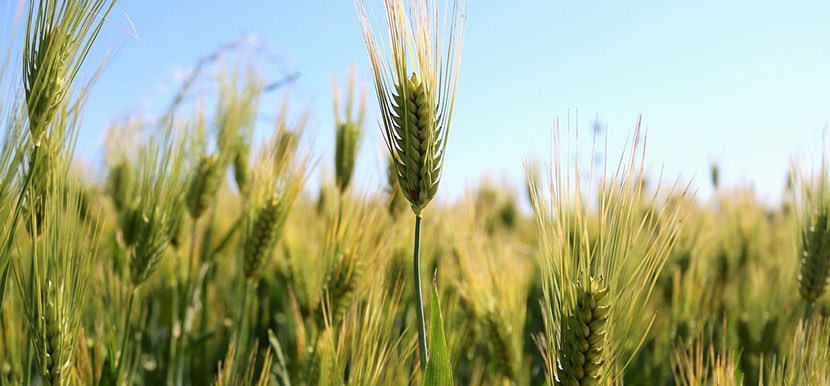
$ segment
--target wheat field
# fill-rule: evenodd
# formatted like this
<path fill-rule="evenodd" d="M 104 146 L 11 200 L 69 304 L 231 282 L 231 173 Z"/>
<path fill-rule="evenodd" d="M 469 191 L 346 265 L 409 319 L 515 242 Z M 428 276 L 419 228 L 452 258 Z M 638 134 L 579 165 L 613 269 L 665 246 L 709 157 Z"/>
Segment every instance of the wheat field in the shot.
<path fill-rule="evenodd" d="M 165 113 L 151 118 L 138 112 L 107 127 L 100 165 L 85 165 L 75 149 L 87 100 L 106 64 L 87 59 L 101 29 L 116 28 L 106 22 L 116 0 L 24 0 L 18 5 L 21 34 L 8 41 L 0 82 L 0 385 L 760 385 L 830 385 L 830 155 L 814 148 L 817 162 L 792 161 L 782 200 L 770 206 L 750 187 L 722 185 L 716 163 L 706 181 L 660 180 L 645 172 L 647 164 L 661 162 L 648 157 L 647 131 L 637 122 L 623 148 L 590 147 L 608 155 L 604 164 L 578 162 L 576 143 L 591 135 L 564 124 L 551 127 L 553 152 L 546 162 L 524 161 L 526 185 L 510 187 L 484 178 L 459 200 L 440 200 L 445 154 L 471 144 L 450 133 L 458 79 L 467 64 L 462 59 L 466 17 L 475 3 L 458 0 L 384 0 L 382 10 L 354 1 L 370 66 L 362 80 L 353 67 L 333 80 L 333 110 L 314 114 L 334 114 L 335 127 L 315 127 L 313 115 L 285 97 L 275 117 L 261 112 L 262 99 L 280 89 L 257 64 L 257 53 L 234 51 L 198 65 L 213 69 L 184 82 Z M 370 190 L 354 181 L 360 146 L 381 146 L 385 187 Z M 315 154 L 314 137 L 334 137 L 334 154 Z M 259 141 L 254 128 L 265 119 L 271 131 Z M 364 141 L 367 130 L 380 130 L 382 144 Z M 325 168 L 319 186 L 308 183 L 317 168 Z M 705 184 L 714 192 L 705 199 L 696 193 Z M 376 123 L 365 119 L 367 111 L 379 111 Z"/>

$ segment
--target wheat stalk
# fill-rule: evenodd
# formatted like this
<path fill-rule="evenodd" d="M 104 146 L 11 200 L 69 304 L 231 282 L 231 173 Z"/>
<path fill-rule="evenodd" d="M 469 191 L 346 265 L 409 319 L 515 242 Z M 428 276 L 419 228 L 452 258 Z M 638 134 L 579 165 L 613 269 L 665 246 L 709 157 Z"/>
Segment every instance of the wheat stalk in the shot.
<path fill-rule="evenodd" d="M 381 130 L 390 155 L 395 163 L 400 189 L 409 202 L 416 217 L 413 260 L 420 357 L 422 366 L 426 365 L 428 357 L 420 280 L 420 235 L 421 213 L 436 194 L 441 177 L 454 101 L 463 42 L 466 10 L 463 0 L 454 0 L 450 12 L 442 22 L 438 17 L 439 7 L 435 0 L 388 0 L 384 1 L 391 54 L 384 56 L 366 12 L 363 0 L 355 0 L 370 61 L 372 66 L 381 118 Z"/>

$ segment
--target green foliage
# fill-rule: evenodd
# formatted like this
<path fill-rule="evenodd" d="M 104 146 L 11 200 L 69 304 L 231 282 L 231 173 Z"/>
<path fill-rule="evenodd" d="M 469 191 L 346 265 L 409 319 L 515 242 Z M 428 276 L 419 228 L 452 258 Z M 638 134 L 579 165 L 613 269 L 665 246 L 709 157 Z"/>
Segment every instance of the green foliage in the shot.
<path fill-rule="evenodd" d="M 452 366 L 451 366 L 443 325 L 443 319 L 441 311 L 437 286 L 433 284 L 432 291 L 430 333 L 429 338 L 430 356 L 427 361 L 423 384 L 426 386 L 448 386 L 453 384 Z"/>

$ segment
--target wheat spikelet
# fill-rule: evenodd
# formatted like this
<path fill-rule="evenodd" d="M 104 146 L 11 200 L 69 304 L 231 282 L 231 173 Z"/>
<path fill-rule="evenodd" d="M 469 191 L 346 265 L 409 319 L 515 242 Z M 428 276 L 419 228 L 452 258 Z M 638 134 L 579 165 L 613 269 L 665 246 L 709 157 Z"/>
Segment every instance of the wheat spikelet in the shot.
<path fill-rule="evenodd" d="M 18 261 L 15 271 L 19 291 L 24 303 L 28 330 L 35 356 L 39 364 L 43 383 L 49 385 L 69 385 L 76 347 L 88 286 L 92 257 L 95 252 L 96 230 L 81 224 L 80 213 L 81 191 L 77 181 L 67 182 L 64 177 L 57 178 L 52 188 L 46 193 L 44 222 L 42 235 L 33 241 L 30 269 L 23 268 Z M 27 278 L 23 271 L 31 272 Z"/>
<path fill-rule="evenodd" d="M 334 81 L 334 99 L 335 121 L 336 129 L 335 134 L 335 177 L 338 188 L 343 191 L 348 187 L 354 170 L 365 111 L 365 89 L 361 91 L 357 112 L 357 117 L 353 116 L 355 72 L 354 66 L 351 66 L 349 74 L 349 79 L 346 94 L 345 117 L 341 117 L 339 103 L 340 97 L 336 77 Z"/>
<path fill-rule="evenodd" d="M 807 320 L 802 320 L 795 329 L 792 340 L 790 341 L 788 354 L 777 358 L 773 358 L 773 363 L 767 370 L 766 375 L 760 384 L 773 386 L 782 385 L 793 385 L 820 386 L 830 384 L 830 319 L 819 317 L 814 317 Z"/>
<path fill-rule="evenodd" d="M 365 282 L 372 274 L 367 275 L 367 271 L 374 261 L 381 255 L 386 244 L 382 218 L 382 208 L 372 207 L 367 201 L 346 199 L 341 203 L 339 212 L 335 214 L 330 226 L 326 230 L 326 239 L 321 255 L 325 269 L 325 273 L 320 290 L 326 321 L 330 324 L 337 325 L 342 321 L 345 314 L 365 294 L 366 286 Z M 318 319 L 318 325 L 323 325 L 323 320 Z"/>
<path fill-rule="evenodd" d="M 193 173 L 190 185 L 186 194 L 186 201 L 189 212 L 193 219 L 198 219 L 216 195 L 222 181 L 223 168 L 216 156 L 212 155 L 201 158 L 196 167 Z"/>
<path fill-rule="evenodd" d="M 67 384 L 70 376 L 69 372 L 72 364 L 72 356 L 74 348 L 73 335 L 71 336 L 69 322 L 67 316 L 59 316 L 58 313 L 67 311 L 60 311 L 55 304 L 57 297 L 54 293 L 55 289 L 51 282 L 48 282 L 47 290 L 53 294 L 47 297 L 54 300 L 47 301 L 45 309 L 44 321 L 45 333 L 44 340 L 45 346 L 43 364 L 44 383 L 47 385 L 53 385 L 57 386 Z"/>
<path fill-rule="evenodd" d="M 129 206 L 119 213 L 119 224 L 122 237 L 126 246 L 131 247 L 135 245 L 139 223 L 141 216 L 137 202 Z"/>
<path fill-rule="evenodd" d="M 130 262 L 130 268 L 131 278 L 133 285 L 137 286 L 144 282 L 154 271 L 156 266 L 162 257 L 170 242 L 168 221 L 159 209 L 155 209 L 146 214 L 140 211 L 136 212 L 139 217 L 135 224 L 136 230 L 134 254 L 133 258 Z"/>
<path fill-rule="evenodd" d="M 278 236 L 284 223 L 281 219 L 281 212 L 285 210 L 280 207 L 280 202 L 278 197 L 272 196 L 258 211 L 245 244 L 244 255 L 244 270 L 246 278 L 256 277 L 260 272 L 271 254 L 278 239 Z"/>
<path fill-rule="evenodd" d="M 503 376 L 509 379 L 515 379 L 519 370 L 518 366 L 521 361 L 521 351 L 513 337 L 512 327 L 505 317 L 502 312 L 491 310 L 484 317 L 484 329 L 487 333 L 487 341 L 493 346 L 490 350 L 490 356 L 495 359 L 495 364 Z"/>
<path fill-rule="evenodd" d="M 365 270 L 365 263 L 363 259 L 356 255 L 357 251 L 346 249 L 338 254 L 333 272 L 326 276 L 323 288 L 324 299 L 327 299 L 327 309 L 330 314 L 330 323 L 337 325 L 341 320 L 344 314 L 353 301 L 358 284 L 363 277 Z M 323 319 L 318 319 L 318 325 L 322 325 Z"/>
<path fill-rule="evenodd" d="M 132 164 L 127 160 L 122 157 L 110 170 L 107 179 L 107 189 L 112 199 L 117 211 L 123 211 L 130 202 L 132 176 Z"/>
<path fill-rule="evenodd" d="M 78 0 L 68 1 L 30 0 L 23 50 L 23 74 L 25 98 L 32 141 L 39 147 L 42 138 L 69 89 L 81 65 L 115 1 L 107 0 Z"/>
<path fill-rule="evenodd" d="M 830 280 L 830 228 L 828 222 L 828 213 L 816 213 L 803 231 L 802 244 L 801 274 L 799 280 L 799 290 L 803 298 L 812 303 L 824 294 Z"/>
<path fill-rule="evenodd" d="M 694 341 L 676 347 L 672 356 L 672 370 L 676 384 L 683 386 L 716 385 L 729 386 L 736 386 L 744 384 L 747 379 L 741 380 L 740 372 L 736 363 L 736 354 L 730 349 L 725 340 L 717 347 L 710 340 L 709 344 L 704 344 L 706 334 L 700 333 Z M 708 335 L 713 335 L 711 330 Z"/>
<path fill-rule="evenodd" d="M 806 301 L 813 303 L 825 293 L 830 282 L 830 189 L 828 189 L 828 168 L 826 156 L 823 156 L 819 172 L 813 181 L 808 180 L 809 176 L 803 171 L 800 176 L 801 188 L 801 208 L 798 214 L 801 219 L 800 244 L 800 255 L 801 269 L 799 279 L 799 292 Z"/>
<path fill-rule="evenodd" d="M 386 191 L 388 198 L 387 210 L 392 217 L 397 217 L 405 208 L 406 202 L 399 187 L 398 179 L 398 175 L 396 163 L 392 157 L 388 157 L 388 162 L 386 170 L 387 172 L 387 180 Z"/>
<path fill-rule="evenodd" d="M 249 164 L 250 150 L 250 145 L 244 141 L 239 141 L 236 147 L 236 151 L 234 152 L 233 163 L 232 161 L 233 169 L 234 179 L 240 193 L 245 194 L 248 190 L 250 166 Z"/>
<path fill-rule="evenodd" d="M 639 121 L 629 151 L 621 159 L 621 163 L 612 176 L 602 176 L 603 183 L 597 193 L 599 200 L 597 211 L 593 212 L 588 200 L 593 194 L 593 185 L 588 184 L 588 194 L 584 193 L 578 163 L 572 172 L 568 163 L 564 168 L 562 162 L 570 162 L 571 153 L 560 154 L 558 129 L 554 131 L 556 150 L 550 185 L 550 207 L 542 201 L 531 171 L 527 177 L 533 189 L 532 195 L 542 258 L 541 267 L 543 281 L 545 336 L 539 340 L 546 361 L 548 381 L 567 384 L 607 384 L 618 378 L 631 357 L 639 348 L 640 337 L 645 337 L 651 323 L 642 311 L 674 243 L 681 224 L 678 206 L 665 205 L 657 207 L 657 191 L 647 206 L 644 201 L 642 178 L 644 145 L 640 136 Z M 591 225 L 598 220 L 598 232 L 593 235 Z"/>
<path fill-rule="evenodd" d="M 308 156 L 297 156 L 297 149 L 306 121 L 305 116 L 295 125 L 294 130 L 290 129 L 285 117 L 286 111 L 284 107 L 272 139 L 264 147 L 258 156 L 255 168 L 253 170 L 246 217 L 246 229 L 244 242 L 243 269 L 246 279 L 257 279 L 270 259 L 276 244 L 282 236 L 282 231 L 290 211 L 301 192 L 308 176 L 307 171 Z"/>
<path fill-rule="evenodd" d="M 441 29 L 441 22 L 438 18 L 438 4 L 434 1 L 386 0 L 385 5 L 391 53 L 391 60 L 383 55 L 368 17 L 362 0 L 358 0 L 357 5 L 369 57 L 372 66 L 382 121 L 382 132 L 390 154 L 394 160 L 402 192 L 410 203 L 415 214 L 419 215 L 435 195 L 441 175 L 454 99 L 464 33 L 465 5 L 459 0 L 453 1 L 452 11 L 446 18 L 444 26 L 449 25 L 449 30 Z"/>
<path fill-rule="evenodd" d="M 182 208 L 185 204 L 182 200 L 181 152 L 173 151 L 175 147 L 180 145 L 182 139 L 166 134 L 160 138 L 150 138 L 139 154 L 139 178 L 137 182 L 137 198 L 133 208 L 125 219 L 124 235 L 128 245 L 132 245 L 132 258 L 130 262 L 130 276 L 133 286 L 137 287 L 149 278 L 170 244 L 170 240 L 180 220 Z"/>
<path fill-rule="evenodd" d="M 599 385 L 600 375 L 608 360 L 608 350 L 606 346 L 606 339 L 608 332 L 606 325 L 611 307 L 608 296 L 608 289 L 601 278 L 592 278 L 588 291 L 579 286 L 575 307 L 568 310 L 563 321 L 563 331 L 558 364 L 562 372 L 557 383 L 569 386 L 574 385 Z"/>
<path fill-rule="evenodd" d="M 186 209 L 184 204 L 180 202 L 174 205 L 170 215 L 169 226 L 167 226 L 169 242 L 174 248 L 179 248 L 181 239 L 184 230 L 185 213 Z"/>

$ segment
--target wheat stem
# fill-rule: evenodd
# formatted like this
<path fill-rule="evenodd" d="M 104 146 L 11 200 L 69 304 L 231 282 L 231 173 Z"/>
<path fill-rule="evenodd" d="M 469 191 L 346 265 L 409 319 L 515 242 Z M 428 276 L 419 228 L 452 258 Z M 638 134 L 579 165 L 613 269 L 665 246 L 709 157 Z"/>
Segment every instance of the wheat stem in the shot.
<path fill-rule="evenodd" d="M 247 316 L 247 306 L 248 294 L 252 291 L 253 285 L 253 280 L 249 279 L 245 281 L 245 285 L 243 291 L 242 301 L 240 305 L 239 320 L 237 324 L 236 337 L 235 342 L 236 340 L 237 347 L 246 347 L 242 340 L 244 336 Z M 236 367 L 239 362 L 239 357 L 241 349 L 237 350 L 236 357 L 234 361 L 234 368 L 232 373 L 236 374 Z"/>
<path fill-rule="evenodd" d="M 413 260 L 414 266 L 414 291 L 416 300 L 416 304 L 418 329 L 418 340 L 421 366 L 425 367 L 428 359 L 428 353 L 427 349 L 425 325 L 422 296 L 420 274 L 420 239 L 421 217 L 416 215 L 415 225 L 414 248 Z"/>
<path fill-rule="evenodd" d="M 121 371 L 125 358 L 126 353 L 127 341 L 129 339 L 130 323 L 131 315 L 135 299 L 136 289 L 134 285 L 130 292 L 126 316 L 124 324 L 124 331 L 121 343 L 120 353 L 118 359 L 118 363 L 116 369 L 116 379 L 120 379 L 121 375 Z"/>
<path fill-rule="evenodd" d="M 191 232 L 191 237 L 190 248 L 187 265 L 187 277 L 186 288 L 187 294 L 189 297 L 190 289 L 192 284 L 195 261 L 196 247 L 196 243 L 198 228 L 197 229 L 198 218 L 194 218 L 192 223 Z"/>

